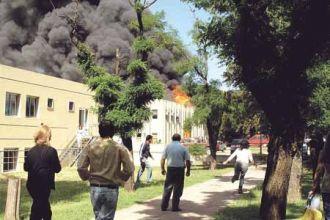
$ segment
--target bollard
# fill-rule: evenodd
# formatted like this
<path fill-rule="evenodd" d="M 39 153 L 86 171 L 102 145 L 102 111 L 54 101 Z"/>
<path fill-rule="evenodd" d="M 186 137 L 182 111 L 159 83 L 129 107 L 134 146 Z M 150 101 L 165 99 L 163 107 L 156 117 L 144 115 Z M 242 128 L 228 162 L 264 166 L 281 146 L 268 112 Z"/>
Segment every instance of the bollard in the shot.
<path fill-rule="evenodd" d="M 4 220 L 19 220 L 19 209 L 20 199 L 21 183 L 21 179 L 11 178 L 9 178 L 8 181 L 7 196 L 6 203 Z"/>

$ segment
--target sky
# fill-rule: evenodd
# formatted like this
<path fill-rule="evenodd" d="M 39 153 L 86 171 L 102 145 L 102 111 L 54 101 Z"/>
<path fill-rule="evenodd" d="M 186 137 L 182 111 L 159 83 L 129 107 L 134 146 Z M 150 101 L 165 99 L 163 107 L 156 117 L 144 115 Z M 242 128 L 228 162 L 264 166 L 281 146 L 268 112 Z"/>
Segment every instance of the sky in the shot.
<path fill-rule="evenodd" d="M 192 38 L 189 32 L 191 32 L 195 20 L 194 15 L 191 10 L 191 8 L 195 10 L 193 7 L 186 3 L 184 3 L 179 0 L 158 0 L 155 4 L 150 7 L 151 11 L 156 12 L 165 11 L 165 19 L 168 24 L 178 31 L 179 36 L 183 42 L 186 47 L 192 52 L 190 53 L 196 54 L 196 48 L 192 42 Z M 219 61 L 214 55 L 209 58 L 208 64 L 209 72 L 209 79 L 217 79 L 222 81 L 223 79 L 222 75 L 225 70 L 225 66 L 219 66 Z M 196 9 L 195 14 L 200 20 L 206 21 L 209 19 L 209 15 L 204 11 L 199 10 L 198 12 Z M 222 87 L 224 89 L 229 88 L 223 84 Z"/>

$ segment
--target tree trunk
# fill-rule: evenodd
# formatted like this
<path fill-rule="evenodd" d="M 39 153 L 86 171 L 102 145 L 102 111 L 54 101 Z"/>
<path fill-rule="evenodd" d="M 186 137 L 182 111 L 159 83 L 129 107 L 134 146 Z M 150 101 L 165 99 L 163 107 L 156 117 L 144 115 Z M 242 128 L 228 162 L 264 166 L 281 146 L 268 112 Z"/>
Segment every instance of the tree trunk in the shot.
<path fill-rule="evenodd" d="M 267 166 L 263 189 L 260 211 L 261 218 L 265 220 L 278 220 L 285 219 L 287 199 L 287 194 L 289 185 L 289 181 L 291 172 L 292 160 L 291 143 L 289 143 L 288 139 L 284 139 L 280 137 L 271 137 L 271 141 L 269 144 L 269 152 L 267 162 Z"/>
<path fill-rule="evenodd" d="M 215 169 L 217 164 L 216 157 L 216 148 L 219 131 L 219 127 L 218 129 L 214 128 L 210 119 L 208 119 L 207 122 L 207 127 L 209 139 L 210 155 L 210 169 L 213 170 Z"/>
<path fill-rule="evenodd" d="M 132 137 L 129 137 L 121 136 L 123 144 L 130 152 L 132 156 L 133 161 L 134 161 L 133 154 Z M 126 181 L 124 186 L 125 190 L 129 191 L 130 192 L 134 191 L 134 175 L 135 173 L 133 172 L 132 176 Z"/>
<path fill-rule="evenodd" d="M 302 160 L 301 153 L 302 152 L 298 151 L 293 159 L 291 170 L 291 174 L 290 177 L 288 194 L 287 199 L 289 203 L 294 202 L 295 202 L 300 199 L 301 199 L 301 186 L 302 166 Z"/>

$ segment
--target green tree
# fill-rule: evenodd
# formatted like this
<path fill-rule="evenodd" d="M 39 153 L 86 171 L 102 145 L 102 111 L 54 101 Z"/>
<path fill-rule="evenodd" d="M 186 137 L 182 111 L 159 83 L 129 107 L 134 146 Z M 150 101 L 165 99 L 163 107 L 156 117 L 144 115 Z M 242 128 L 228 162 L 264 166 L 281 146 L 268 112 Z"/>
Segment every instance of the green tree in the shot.
<path fill-rule="evenodd" d="M 211 13 L 212 17 L 201 29 L 200 39 L 208 45 L 212 45 L 219 56 L 233 70 L 231 77 L 237 82 L 245 85 L 257 101 L 264 112 L 271 126 L 271 139 L 268 149 L 268 157 L 266 174 L 263 187 L 263 192 L 260 212 L 262 219 L 285 219 L 287 195 L 293 159 L 296 155 L 303 140 L 303 136 L 306 126 L 305 112 L 311 92 L 311 88 L 305 71 L 314 64 L 316 58 L 323 60 L 328 59 L 330 27 L 326 23 L 329 19 L 329 12 L 328 1 L 324 0 L 286 1 L 264 0 L 217 1 L 201 0 L 187 0 L 200 8 L 204 8 Z"/>
<path fill-rule="evenodd" d="M 330 61 L 326 61 L 328 62 L 321 63 L 310 69 L 307 72 L 310 82 L 313 86 L 312 96 L 310 98 L 310 106 L 308 116 L 308 129 L 309 133 L 320 133 L 326 135 L 330 128 L 330 68 Z"/>
<path fill-rule="evenodd" d="M 226 93 L 219 89 L 219 82 L 215 81 L 209 82 L 207 78 L 207 73 L 203 73 L 197 68 L 190 73 L 190 75 L 186 81 L 185 80 L 184 88 L 191 97 L 191 100 L 195 108 L 192 118 L 193 123 L 197 125 L 204 125 L 207 129 L 209 140 L 210 149 L 211 155 L 211 164 L 210 169 L 215 169 L 216 165 L 216 147 L 222 120 L 222 114 L 226 111 L 227 107 L 227 100 Z"/>

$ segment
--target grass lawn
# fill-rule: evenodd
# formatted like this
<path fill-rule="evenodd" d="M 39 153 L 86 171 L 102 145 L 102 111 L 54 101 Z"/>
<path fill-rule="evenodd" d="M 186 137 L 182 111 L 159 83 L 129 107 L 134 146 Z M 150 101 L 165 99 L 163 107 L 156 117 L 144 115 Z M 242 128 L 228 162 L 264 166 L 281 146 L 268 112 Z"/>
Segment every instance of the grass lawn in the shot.
<path fill-rule="evenodd" d="M 244 194 L 241 198 L 237 200 L 227 207 L 220 213 L 216 217 L 217 220 L 256 220 L 260 219 L 259 216 L 259 212 L 260 202 L 262 194 L 262 187 L 260 186 L 253 189 L 249 194 Z M 304 170 L 304 174 L 302 176 L 302 199 L 294 203 L 288 204 L 287 208 L 286 219 L 296 219 L 302 216 L 304 212 L 304 206 L 305 208 L 308 192 L 310 191 L 312 183 L 312 175 L 310 171 Z"/>
<path fill-rule="evenodd" d="M 58 219 L 60 220 L 67 219 L 74 220 L 91 219 L 93 218 L 92 207 L 90 201 L 88 183 L 80 180 L 75 168 L 65 168 L 61 173 L 56 176 L 56 190 L 51 193 L 51 202 L 54 220 Z M 160 168 L 153 168 L 153 182 L 150 184 L 141 184 L 140 188 L 134 192 L 128 193 L 121 188 L 119 194 L 118 209 L 128 207 L 132 205 L 152 198 L 162 194 L 164 178 L 160 173 Z M 207 170 L 197 167 L 192 167 L 191 176 L 185 179 L 185 187 L 208 180 L 220 175 L 233 169 L 230 168 L 220 169 L 213 171 Z M 20 216 L 24 219 L 28 219 L 31 203 L 31 199 L 27 192 L 25 187 L 26 173 L 14 173 L 13 175 L 23 178 L 22 185 L 20 212 Z M 0 173 L 0 219 L 3 219 L 5 206 L 7 183 L 6 178 L 9 176 L 1 175 Z M 145 179 L 145 173 L 143 177 Z"/>

